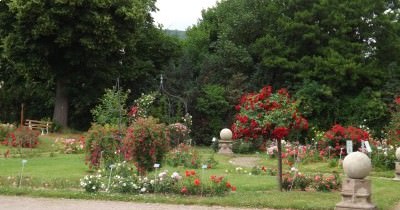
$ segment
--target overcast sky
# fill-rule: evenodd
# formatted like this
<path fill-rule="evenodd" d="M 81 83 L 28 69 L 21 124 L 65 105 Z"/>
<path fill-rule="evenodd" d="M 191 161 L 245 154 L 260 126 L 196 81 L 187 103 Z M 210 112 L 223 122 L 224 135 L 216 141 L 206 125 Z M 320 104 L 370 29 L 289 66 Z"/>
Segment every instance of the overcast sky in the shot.
<path fill-rule="evenodd" d="M 164 29 L 173 29 L 184 30 L 188 27 L 193 25 L 197 23 L 197 22 L 201 17 L 201 13 L 202 9 L 207 9 L 207 8 L 215 6 L 217 0 L 157 0 L 156 6 L 160 9 L 158 12 L 153 14 L 154 19 L 156 23 L 162 24 Z"/>

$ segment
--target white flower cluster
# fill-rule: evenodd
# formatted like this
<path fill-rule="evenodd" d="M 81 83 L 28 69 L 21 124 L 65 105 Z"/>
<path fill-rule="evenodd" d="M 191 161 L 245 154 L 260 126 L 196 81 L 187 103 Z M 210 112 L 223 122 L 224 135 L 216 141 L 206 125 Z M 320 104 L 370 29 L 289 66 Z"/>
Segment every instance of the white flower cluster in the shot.
<path fill-rule="evenodd" d="M 88 192 L 96 192 L 103 189 L 108 192 L 131 193 L 137 193 L 139 194 L 157 192 L 168 192 L 165 190 L 171 189 L 171 186 L 182 179 L 182 176 L 177 172 L 175 172 L 170 175 L 167 170 L 161 172 L 151 179 L 147 177 L 137 177 L 132 170 L 131 172 L 129 165 L 125 162 L 113 164 L 113 170 L 106 170 L 102 169 L 97 171 L 98 175 L 88 175 L 80 180 L 80 186 Z"/>
<path fill-rule="evenodd" d="M 82 179 L 80 179 L 80 186 L 84 188 L 87 192 L 96 192 L 100 190 L 106 186 L 101 182 L 101 178 L 102 178 L 101 174 L 96 174 L 98 175 L 87 175 Z"/>
<path fill-rule="evenodd" d="M 173 172 L 171 176 L 171 178 L 177 181 L 181 180 L 182 179 L 182 175 L 181 177 L 178 172 Z"/>
<path fill-rule="evenodd" d="M 158 93 L 156 92 L 151 92 L 153 93 L 146 94 L 142 93 L 141 97 L 135 100 L 134 102 L 137 107 L 138 107 L 137 116 L 140 117 L 147 117 L 148 111 L 150 107 L 154 102 Z"/>

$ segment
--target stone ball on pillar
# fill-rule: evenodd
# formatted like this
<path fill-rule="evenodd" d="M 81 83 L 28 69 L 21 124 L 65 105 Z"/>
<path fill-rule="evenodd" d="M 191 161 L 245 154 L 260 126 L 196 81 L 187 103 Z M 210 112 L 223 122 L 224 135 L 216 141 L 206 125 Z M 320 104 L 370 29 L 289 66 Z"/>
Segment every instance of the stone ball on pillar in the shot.
<path fill-rule="evenodd" d="M 232 131 L 230 129 L 226 128 L 225 128 L 221 130 L 220 133 L 220 139 L 223 140 L 232 140 Z"/>
<path fill-rule="evenodd" d="M 347 176 L 348 177 L 354 179 L 362 179 L 369 175 L 370 171 L 372 170 L 372 166 L 370 158 L 365 154 L 361 152 L 353 152 L 346 156 L 344 160 L 343 161 L 343 167 L 344 171 Z"/>

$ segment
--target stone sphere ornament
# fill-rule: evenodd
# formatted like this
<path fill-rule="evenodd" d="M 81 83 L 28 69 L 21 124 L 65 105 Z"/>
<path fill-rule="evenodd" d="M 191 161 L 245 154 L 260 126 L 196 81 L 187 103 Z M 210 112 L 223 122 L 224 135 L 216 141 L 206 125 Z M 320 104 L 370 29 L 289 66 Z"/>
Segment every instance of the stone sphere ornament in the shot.
<path fill-rule="evenodd" d="M 230 129 L 226 128 L 222 129 L 220 132 L 220 136 L 221 140 L 231 140 L 232 138 L 232 131 Z"/>
<path fill-rule="evenodd" d="M 361 152 L 353 152 L 345 157 L 343 161 L 343 167 L 344 171 L 347 176 L 348 177 L 354 179 L 362 179 L 369 175 L 370 171 L 372 170 L 372 166 L 370 158 L 365 154 Z"/>
<path fill-rule="evenodd" d="M 400 160 L 400 148 L 399 146 L 396 150 L 396 157 L 399 162 Z"/>

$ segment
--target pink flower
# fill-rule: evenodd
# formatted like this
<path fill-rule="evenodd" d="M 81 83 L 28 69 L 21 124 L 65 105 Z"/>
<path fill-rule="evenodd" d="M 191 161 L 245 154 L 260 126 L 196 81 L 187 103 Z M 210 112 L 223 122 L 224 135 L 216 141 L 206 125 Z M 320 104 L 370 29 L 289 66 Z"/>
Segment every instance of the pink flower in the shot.
<path fill-rule="evenodd" d="M 186 187 L 184 187 L 181 189 L 181 193 L 186 194 L 188 191 Z"/>

